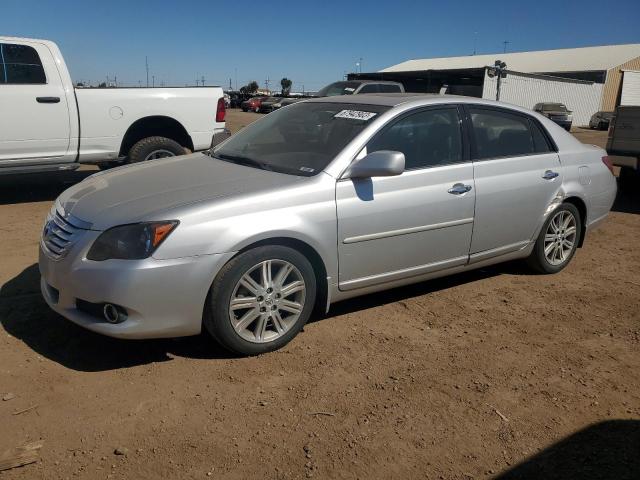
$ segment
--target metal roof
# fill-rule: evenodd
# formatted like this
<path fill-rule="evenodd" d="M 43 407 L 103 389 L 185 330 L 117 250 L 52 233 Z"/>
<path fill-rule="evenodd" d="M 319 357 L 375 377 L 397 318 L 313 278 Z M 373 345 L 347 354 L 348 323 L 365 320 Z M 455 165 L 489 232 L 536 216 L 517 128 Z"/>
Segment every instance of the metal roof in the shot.
<path fill-rule="evenodd" d="M 640 56 L 640 44 L 625 44 L 565 49 L 510 53 L 497 53 L 493 54 L 409 60 L 382 70 L 381 72 L 421 71 L 426 70 L 449 70 L 479 68 L 491 65 L 498 59 L 506 63 L 510 70 L 529 73 L 544 72 L 569 72 L 609 70 Z"/>

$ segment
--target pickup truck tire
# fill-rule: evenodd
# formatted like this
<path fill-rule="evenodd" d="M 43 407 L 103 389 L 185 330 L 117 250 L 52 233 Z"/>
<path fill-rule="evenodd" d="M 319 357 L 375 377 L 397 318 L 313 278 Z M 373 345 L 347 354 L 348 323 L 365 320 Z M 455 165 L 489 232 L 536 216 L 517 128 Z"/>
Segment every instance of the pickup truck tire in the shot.
<path fill-rule="evenodd" d="M 184 147 L 175 141 L 166 137 L 155 136 L 145 138 L 135 143 L 128 153 L 128 163 L 136 163 L 151 159 L 175 156 L 183 155 L 189 152 Z"/>

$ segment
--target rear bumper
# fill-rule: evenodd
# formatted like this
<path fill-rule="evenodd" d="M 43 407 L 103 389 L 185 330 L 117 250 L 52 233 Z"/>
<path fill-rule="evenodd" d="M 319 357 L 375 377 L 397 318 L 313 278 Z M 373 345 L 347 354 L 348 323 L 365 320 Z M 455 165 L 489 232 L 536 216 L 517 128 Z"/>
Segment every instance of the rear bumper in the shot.
<path fill-rule="evenodd" d="M 55 261 L 49 258 L 41 247 L 39 263 L 41 275 L 41 289 L 44 299 L 52 309 L 73 322 L 85 328 L 111 337 L 137 339 L 186 336 L 198 334 L 201 330 L 203 310 L 209 288 L 216 274 L 233 254 L 220 254 L 165 260 L 148 259 L 136 261 L 114 260 L 99 262 L 87 260 L 82 256 Z M 98 304 L 111 303 L 124 308 L 128 318 L 120 324 L 112 324 L 96 313 L 87 313 L 86 309 L 78 308 L 78 300 Z"/>

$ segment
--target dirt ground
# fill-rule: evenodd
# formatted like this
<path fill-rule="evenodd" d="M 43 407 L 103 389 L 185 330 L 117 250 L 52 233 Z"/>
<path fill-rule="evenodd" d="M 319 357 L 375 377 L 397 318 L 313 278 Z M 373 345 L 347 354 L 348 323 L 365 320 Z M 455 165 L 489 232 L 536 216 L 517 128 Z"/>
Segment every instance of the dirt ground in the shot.
<path fill-rule="evenodd" d="M 42 439 L 39 462 L 0 473 L 6 479 L 110 478 L 345 479 L 615 478 L 640 479 L 640 188 L 620 193 L 611 216 L 603 226 L 591 234 L 566 271 L 552 276 L 532 275 L 519 264 L 507 264 L 336 304 L 326 317 L 316 319 L 284 350 L 254 358 L 231 358 L 203 336 L 176 340 L 120 341 L 98 336 L 73 325 L 48 309 L 39 293 L 37 262 L 38 241 L 43 219 L 53 200 L 65 187 L 92 172 L 87 169 L 72 173 L 0 178 L 0 398 L 0 448 L 0 466 L 4 450 Z M 232 110 L 227 121 L 235 131 L 259 116 Z M 574 133 L 584 142 L 604 144 L 604 133 L 578 130 Z"/>

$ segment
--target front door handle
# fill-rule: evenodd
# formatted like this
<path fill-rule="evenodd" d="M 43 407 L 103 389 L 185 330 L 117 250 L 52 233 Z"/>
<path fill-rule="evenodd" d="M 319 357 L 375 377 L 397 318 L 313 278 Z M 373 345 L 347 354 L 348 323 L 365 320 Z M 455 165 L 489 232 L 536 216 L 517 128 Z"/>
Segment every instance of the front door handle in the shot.
<path fill-rule="evenodd" d="M 59 103 L 60 101 L 60 97 L 36 97 L 36 101 L 39 103 Z"/>
<path fill-rule="evenodd" d="M 468 192 L 472 189 L 471 185 L 467 185 L 460 183 L 455 183 L 448 191 L 448 193 L 456 195 L 460 195 L 464 194 Z"/>
<path fill-rule="evenodd" d="M 542 177 L 543 179 L 548 180 L 552 180 L 559 176 L 559 173 L 555 172 L 551 170 L 547 170 Z"/>

